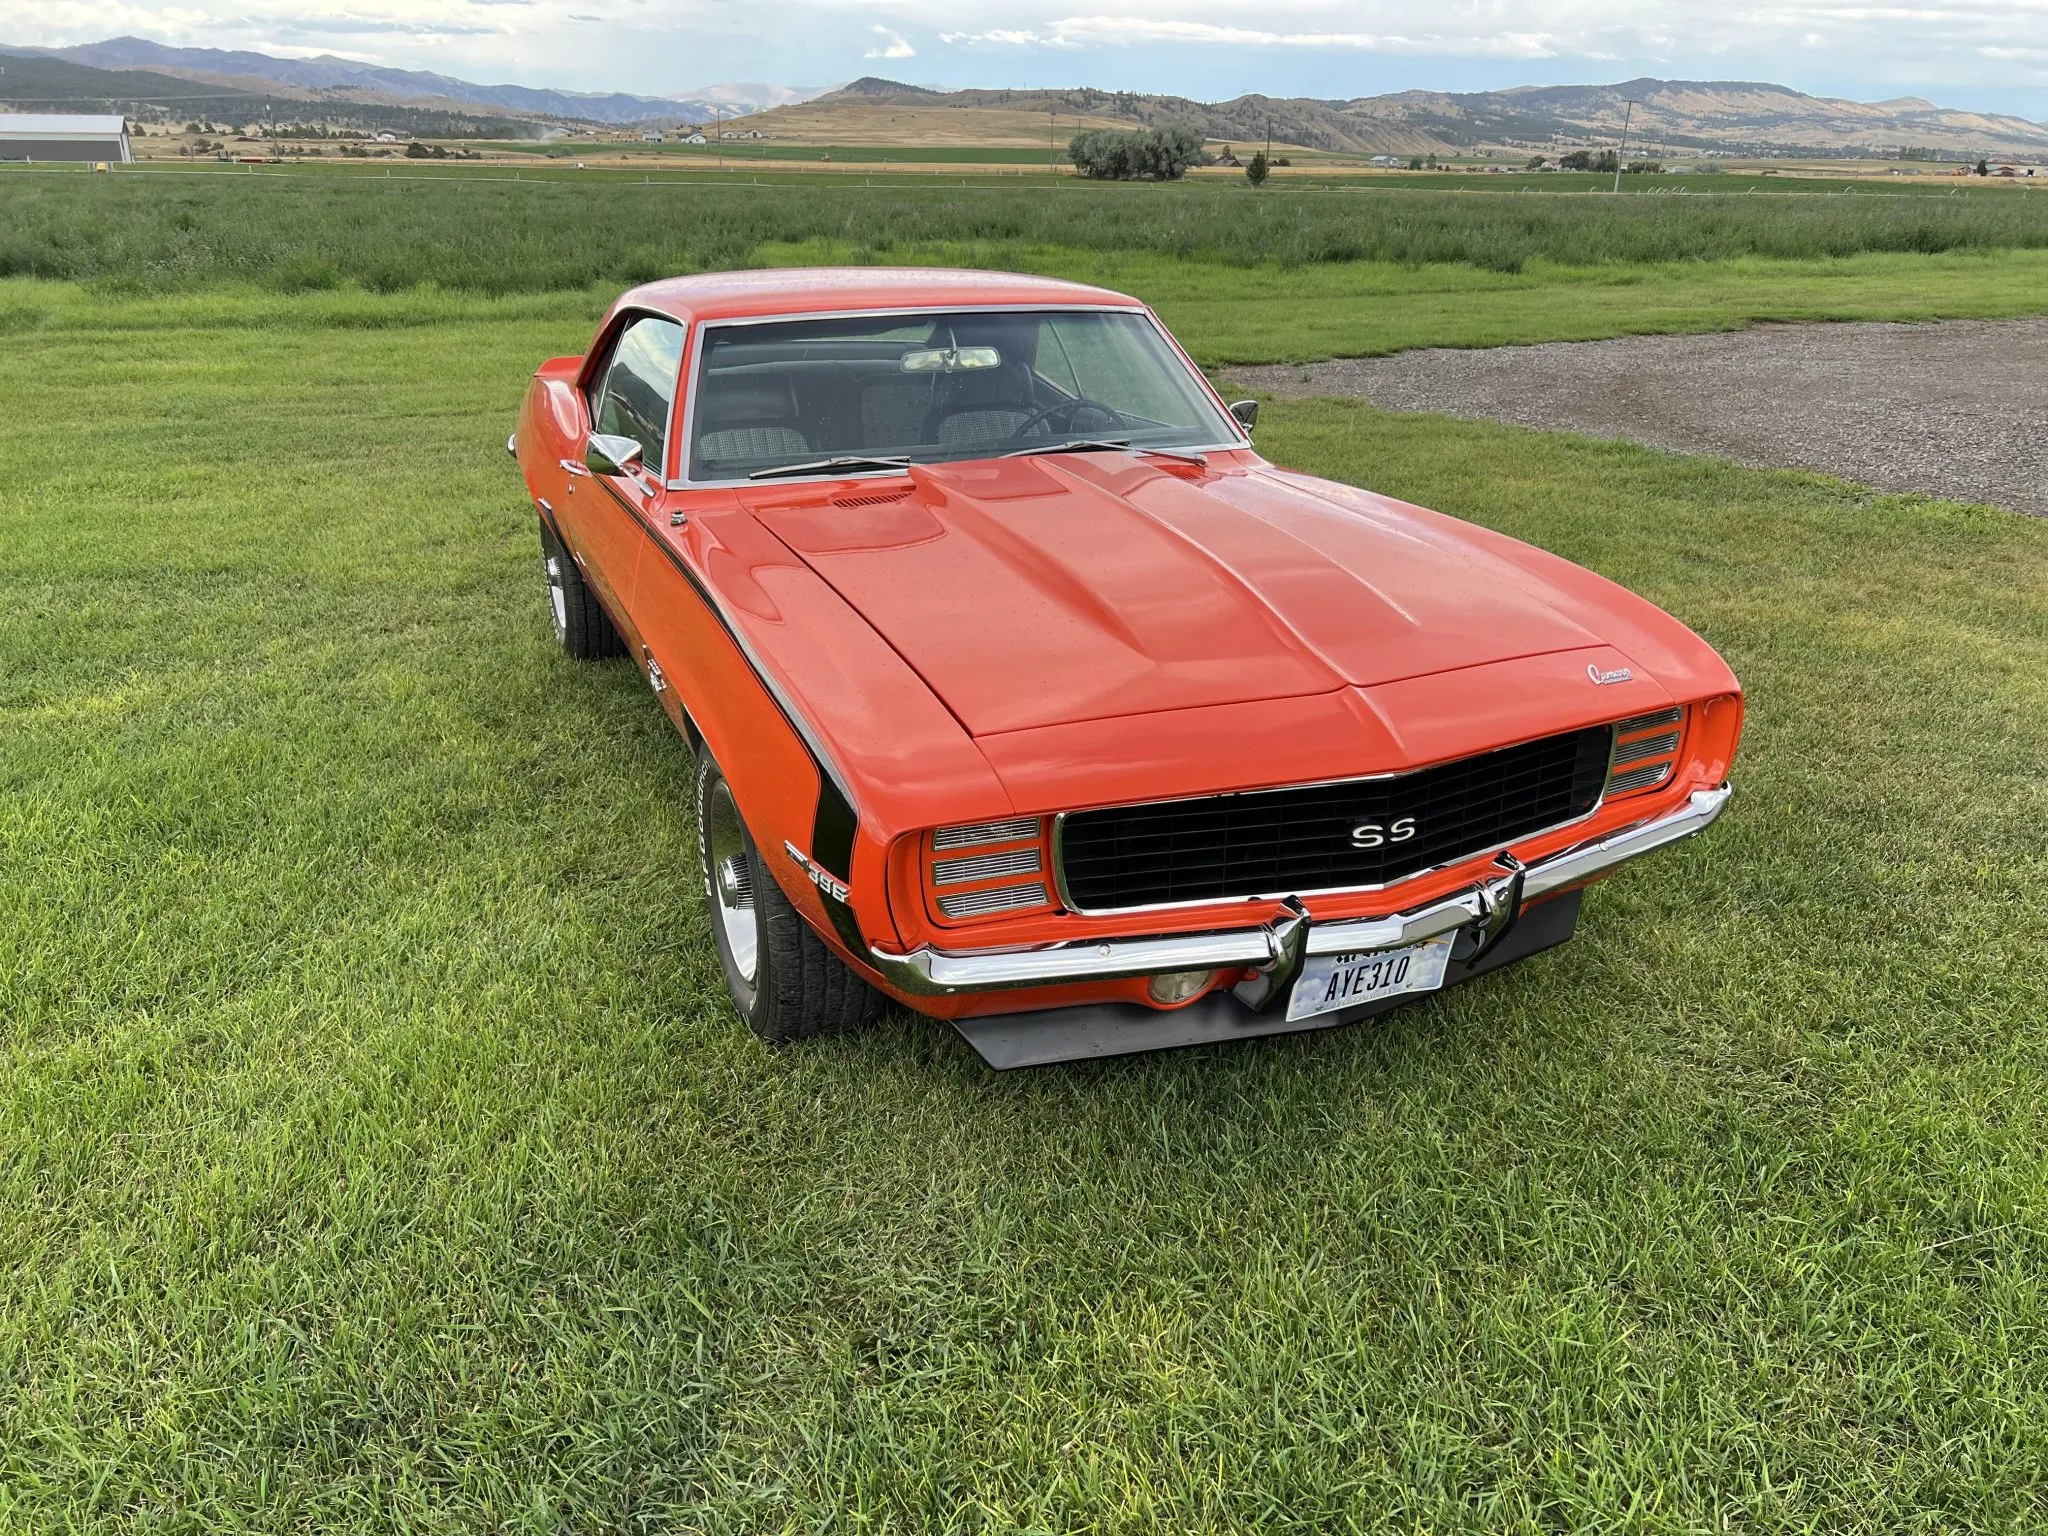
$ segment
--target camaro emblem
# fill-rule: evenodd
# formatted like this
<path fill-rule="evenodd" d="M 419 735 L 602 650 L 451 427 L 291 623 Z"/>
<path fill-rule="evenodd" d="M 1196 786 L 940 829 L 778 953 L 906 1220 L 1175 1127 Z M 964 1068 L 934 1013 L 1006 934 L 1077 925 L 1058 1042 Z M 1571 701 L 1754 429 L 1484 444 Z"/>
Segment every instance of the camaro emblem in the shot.
<path fill-rule="evenodd" d="M 1586 668 L 1589 679 L 1597 686 L 1603 686 L 1631 681 L 1633 676 L 1632 670 L 1626 667 L 1605 672 L 1592 663 Z"/>

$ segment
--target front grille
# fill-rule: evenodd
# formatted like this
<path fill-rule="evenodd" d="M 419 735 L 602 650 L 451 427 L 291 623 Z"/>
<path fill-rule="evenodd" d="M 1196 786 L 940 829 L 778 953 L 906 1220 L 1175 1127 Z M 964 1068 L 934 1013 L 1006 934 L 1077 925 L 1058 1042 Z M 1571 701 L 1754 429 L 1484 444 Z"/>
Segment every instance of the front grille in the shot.
<path fill-rule="evenodd" d="M 1014 874 L 1035 874 L 1041 870 L 1040 849 L 1034 845 L 1008 851 L 933 862 L 933 884 L 942 886 L 971 883 Z"/>
<path fill-rule="evenodd" d="M 1611 798 L 1647 791 L 1665 783 L 1676 772 L 1678 752 L 1682 741 L 1684 708 L 1673 707 L 1620 721 L 1614 726 L 1615 746 L 1612 761 L 1613 770 L 1606 786 L 1606 795 Z"/>
<path fill-rule="evenodd" d="M 950 850 L 1019 840 L 1039 835 L 1039 819 L 1032 817 L 970 824 L 939 828 L 934 834 L 933 847 L 939 850 Z"/>
<path fill-rule="evenodd" d="M 1035 882 L 1028 885 L 997 887 L 956 894 L 941 895 L 938 899 L 939 908 L 949 918 L 958 919 L 1045 905 L 1048 899 L 1044 884 Z"/>
<path fill-rule="evenodd" d="M 1607 785 L 1608 793 L 1619 796 L 1662 783 L 1672 770 L 1669 762 L 1659 762 L 1615 774 Z"/>
<path fill-rule="evenodd" d="M 1587 815 L 1598 801 L 1609 766 L 1613 729 L 1602 725 L 1398 776 L 1072 813 L 1062 826 L 1060 865 L 1070 903 L 1087 910 L 1384 885 Z"/>

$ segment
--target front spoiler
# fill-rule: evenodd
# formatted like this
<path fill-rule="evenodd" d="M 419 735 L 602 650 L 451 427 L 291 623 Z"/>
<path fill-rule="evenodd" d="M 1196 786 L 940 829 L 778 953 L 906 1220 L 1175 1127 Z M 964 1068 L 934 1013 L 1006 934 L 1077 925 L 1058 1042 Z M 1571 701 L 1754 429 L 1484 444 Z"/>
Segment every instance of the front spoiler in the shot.
<path fill-rule="evenodd" d="M 1386 950 L 1470 927 L 1486 948 L 1505 939 L 1525 903 L 1594 878 L 1646 853 L 1702 831 L 1721 814 L 1732 791 L 1726 786 L 1692 793 L 1684 805 L 1662 816 L 1525 866 L 1504 855 L 1496 875 L 1459 894 L 1408 912 L 1375 918 L 1313 922 L 1298 902 L 1290 902 L 1281 916 L 1261 926 L 1193 934 L 1080 941 L 1023 949 L 945 951 L 927 946 L 901 955 L 871 947 L 868 962 L 898 990 L 909 996 L 943 996 L 1078 983 L 1206 969 L 1253 969 L 1260 974 L 1236 988 L 1238 999 L 1254 1008 L 1268 1007 L 1285 989 L 1304 956 Z"/>

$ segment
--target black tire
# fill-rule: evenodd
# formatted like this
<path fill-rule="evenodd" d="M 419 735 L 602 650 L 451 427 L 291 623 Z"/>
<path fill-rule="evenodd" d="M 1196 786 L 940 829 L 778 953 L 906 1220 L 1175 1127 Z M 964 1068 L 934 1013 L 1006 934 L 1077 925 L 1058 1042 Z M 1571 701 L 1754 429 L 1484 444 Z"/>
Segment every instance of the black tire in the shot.
<path fill-rule="evenodd" d="M 699 748 L 695 792 L 698 841 L 709 923 L 730 996 L 741 1017 L 764 1041 L 783 1043 L 866 1025 L 879 1016 L 883 999 L 825 945 L 780 889 L 740 816 L 722 771 L 707 750 Z"/>
<path fill-rule="evenodd" d="M 625 656 L 627 650 L 617 631 L 577 565 L 544 519 L 540 524 L 540 540 L 551 615 L 558 644 L 572 658 L 589 661 Z"/>

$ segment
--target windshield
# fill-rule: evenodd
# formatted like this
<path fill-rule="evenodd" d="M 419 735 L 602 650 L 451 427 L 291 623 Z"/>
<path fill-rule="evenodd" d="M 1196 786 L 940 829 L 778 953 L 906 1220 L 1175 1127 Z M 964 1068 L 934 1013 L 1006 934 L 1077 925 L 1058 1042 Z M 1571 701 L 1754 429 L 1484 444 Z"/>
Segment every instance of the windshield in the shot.
<path fill-rule="evenodd" d="M 1134 312 L 1078 311 L 960 312 L 837 318 L 706 328 L 693 398 L 689 474 L 694 480 L 731 480 L 832 457 L 905 458 L 919 463 L 981 458 L 1081 439 L 1126 441 L 1135 448 L 1184 449 L 1238 444 L 1241 434 L 1148 316 Z"/>

